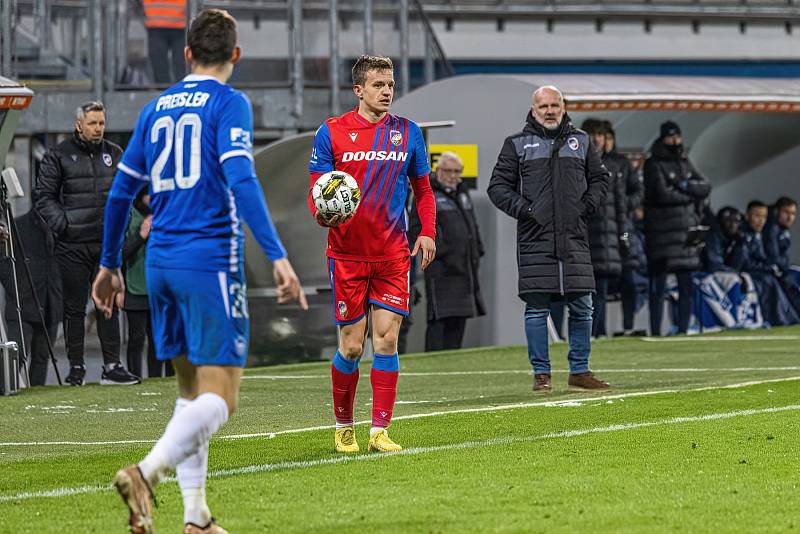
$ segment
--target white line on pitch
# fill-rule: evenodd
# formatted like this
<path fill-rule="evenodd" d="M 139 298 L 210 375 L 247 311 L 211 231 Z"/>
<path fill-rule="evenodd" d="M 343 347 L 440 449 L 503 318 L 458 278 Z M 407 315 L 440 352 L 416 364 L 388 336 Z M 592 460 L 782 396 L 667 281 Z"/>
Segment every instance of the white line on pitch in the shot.
<path fill-rule="evenodd" d="M 707 414 L 696 416 L 686 416 L 635 423 L 625 423 L 593 428 L 570 430 L 537 435 L 517 437 L 502 437 L 479 441 L 471 441 L 427 447 L 408 448 L 395 453 L 383 454 L 370 454 L 339 456 L 314 460 L 285 462 L 255 465 L 211 471 L 208 478 L 221 478 L 240 475 L 308 468 L 346 463 L 386 460 L 397 456 L 412 456 L 443 451 L 461 450 L 530 442 L 552 439 L 570 438 L 593 434 L 615 432 L 662 426 L 729 419 L 739 417 L 800 410 L 800 405 L 788 405 L 786 406 Z M 0 502 L 17 501 L 39 498 L 49 498 L 101 492 L 112 490 L 110 485 L 94 485 L 35 492 L 25 492 L 13 495 L 0 495 Z M 176 481 L 173 476 L 163 481 L 169 483 Z"/>
<path fill-rule="evenodd" d="M 733 384 L 683 389 L 664 389 L 641 391 L 607 395 L 595 395 L 587 397 L 571 397 L 557 400 L 486 406 L 395 416 L 392 421 L 417 419 L 458 414 L 490 412 L 538 407 L 553 407 L 574 406 L 576 402 L 591 402 L 613 400 L 662 394 L 699 392 L 723 389 L 732 389 L 765 384 L 800 380 L 800 376 L 773 379 L 752 381 Z M 81 442 L 76 441 L 42 442 L 0 442 L 0 447 L 21 446 L 80 446 L 155 443 L 155 440 L 122 440 L 120 441 L 93 441 Z M 267 432 L 227 435 L 215 435 L 213 439 L 232 440 L 260 438 L 273 438 L 280 435 L 303 433 L 312 431 L 333 429 L 336 425 L 319 425 L 315 426 Z M 357 425 L 369 425 L 372 421 L 366 420 L 353 423 Z"/>
<path fill-rule="evenodd" d="M 619 368 L 595 369 L 594 373 L 657 373 L 661 372 L 674 373 L 719 372 L 756 372 L 779 371 L 795 371 L 800 370 L 800 366 L 775 366 L 773 367 L 743 367 L 721 368 Z M 508 370 L 464 371 L 401 372 L 402 377 L 447 376 L 491 375 L 514 374 L 532 374 L 531 370 L 512 369 Z M 272 380 L 295 379 L 330 379 L 330 375 L 246 375 L 241 378 L 248 380 Z M 555 369 L 551 373 L 569 373 L 567 369 Z"/>
<path fill-rule="evenodd" d="M 787 341 L 800 339 L 800 336 L 794 335 L 776 335 L 772 336 L 768 335 L 722 336 L 694 336 L 690 335 L 685 337 L 643 337 L 637 338 L 642 341 L 649 342 L 666 342 L 670 343 L 679 342 L 691 342 L 698 341 L 703 342 L 726 341 Z"/>

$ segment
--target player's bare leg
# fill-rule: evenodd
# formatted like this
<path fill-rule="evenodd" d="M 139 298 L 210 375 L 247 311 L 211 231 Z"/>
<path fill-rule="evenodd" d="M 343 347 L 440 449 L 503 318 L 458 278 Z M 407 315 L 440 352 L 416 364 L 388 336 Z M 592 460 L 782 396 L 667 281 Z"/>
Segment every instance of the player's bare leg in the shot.
<path fill-rule="evenodd" d="M 355 436 L 353 422 L 353 408 L 359 375 L 358 366 L 363 352 L 367 329 L 367 316 L 355 323 L 341 326 L 339 332 L 339 347 L 331 366 L 334 413 L 336 421 L 335 448 L 336 452 L 353 453 L 360 451 Z"/>
<path fill-rule="evenodd" d="M 397 350 L 397 342 L 403 316 L 393 312 L 373 305 L 371 312 L 374 355 L 370 377 L 373 393 L 372 427 L 370 433 L 369 450 L 379 452 L 393 452 L 401 450 L 401 446 L 395 443 L 390 439 L 386 430 L 390 424 L 396 396 L 396 390 L 399 371 L 399 362 Z"/>
<path fill-rule="evenodd" d="M 214 366 L 195 366 L 182 356 L 173 359 L 179 386 L 180 397 L 176 402 L 176 409 L 162 437 L 142 462 L 118 471 L 114 483 L 130 510 L 129 522 L 132 532 L 146 534 L 153 532 L 151 503 L 152 489 L 167 471 L 177 467 L 180 481 L 182 472 L 189 475 L 186 485 L 190 492 L 184 492 L 185 483 L 181 485 L 186 511 L 191 513 L 190 519 L 184 522 L 196 525 L 200 532 L 215 532 L 222 534 L 224 530 L 212 530 L 216 527 L 205 503 L 204 491 L 208 443 L 211 436 L 228 418 L 237 406 L 239 387 L 242 371 L 240 367 Z"/>

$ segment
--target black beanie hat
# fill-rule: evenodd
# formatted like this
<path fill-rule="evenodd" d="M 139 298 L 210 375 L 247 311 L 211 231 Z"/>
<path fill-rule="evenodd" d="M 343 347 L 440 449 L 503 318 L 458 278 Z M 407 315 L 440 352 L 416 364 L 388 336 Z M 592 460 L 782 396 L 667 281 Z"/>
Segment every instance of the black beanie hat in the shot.
<path fill-rule="evenodd" d="M 662 123 L 660 127 L 660 138 L 662 139 L 668 136 L 677 135 L 681 134 L 680 126 L 679 128 L 678 124 L 672 121 L 667 121 Z"/>

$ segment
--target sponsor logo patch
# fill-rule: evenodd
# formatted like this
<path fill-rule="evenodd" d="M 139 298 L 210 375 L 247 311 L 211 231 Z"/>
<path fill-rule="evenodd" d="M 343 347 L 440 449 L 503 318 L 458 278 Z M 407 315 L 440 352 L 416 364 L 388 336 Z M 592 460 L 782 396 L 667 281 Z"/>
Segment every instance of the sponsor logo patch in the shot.
<path fill-rule="evenodd" d="M 352 142 L 355 143 L 358 135 L 358 133 L 349 133 L 349 136 Z"/>

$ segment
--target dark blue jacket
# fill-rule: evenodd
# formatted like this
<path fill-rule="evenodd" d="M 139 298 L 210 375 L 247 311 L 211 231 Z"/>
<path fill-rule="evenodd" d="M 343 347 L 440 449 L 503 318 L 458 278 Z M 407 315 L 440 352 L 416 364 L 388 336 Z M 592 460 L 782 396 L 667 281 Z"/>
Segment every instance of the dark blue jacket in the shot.
<path fill-rule="evenodd" d="M 769 211 L 769 217 L 763 231 L 764 245 L 768 260 L 772 264 L 776 265 L 781 272 L 787 272 L 791 266 L 791 262 L 789 250 L 791 246 L 791 235 L 789 230 L 783 228 L 777 223 L 774 208 Z"/>
<path fill-rule="evenodd" d="M 762 233 L 754 232 L 745 221 L 742 227 L 741 232 L 743 237 L 742 242 L 742 259 L 740 271 L 746 272 L 752 275 L 773 275 L 772 265 L 767 256 L 765 249 Z"/>
<path fill-rule="evenodd" d="M 726 237 L 719 226 L 715 224 L 707 235 L 703 252 L 703 267 L 706 272 L 732 272 L 736 273 L 740 272 L 744 257 L 743 250 L 742 239 L 730 238 Z"/>

